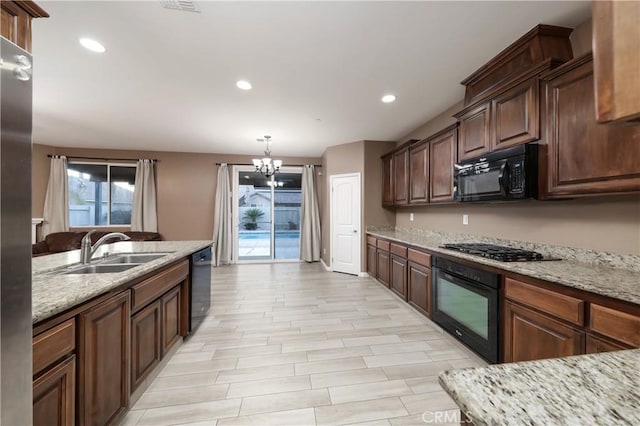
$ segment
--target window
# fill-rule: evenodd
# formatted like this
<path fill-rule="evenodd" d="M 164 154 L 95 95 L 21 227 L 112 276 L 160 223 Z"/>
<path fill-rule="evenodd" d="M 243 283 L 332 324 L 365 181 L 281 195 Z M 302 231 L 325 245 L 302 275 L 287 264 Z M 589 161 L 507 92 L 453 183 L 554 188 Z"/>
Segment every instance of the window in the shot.
<path fill-rule="evenodd" d="M 69 226 L 91 226 L 130 225 L 136 169 L 135 165 L 130 165 L 103 163 L 73 163 L 69 162 L 67 167 L 69 196 Z"/>

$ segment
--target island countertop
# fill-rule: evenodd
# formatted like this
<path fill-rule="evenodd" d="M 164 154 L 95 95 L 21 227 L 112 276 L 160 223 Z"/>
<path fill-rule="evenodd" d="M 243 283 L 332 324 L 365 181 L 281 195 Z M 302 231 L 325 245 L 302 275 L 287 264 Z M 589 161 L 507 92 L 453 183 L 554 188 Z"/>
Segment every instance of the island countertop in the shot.
<path fill-rule="evenodd" d="M 439 375 L 440 384 L 475 426 L 492 425 L 593 425 L 640 424 L 640 349 L 495 365 L 485 367 L 446 371 Z"/>
<path fill-rule="evenodd" d="M 118 242 L 101 246 L 95 254 L 96 259 L 107 253 L 111 254 L 124 253 L 167 253 L 163 257 L 140 265 L 119 273 L 85 274 L 73 274 L 65 275 L 54 272 L 58 269 L 65 267 L 80 264 L 80 250 L 76 250 L 32 258 L 32 323 L 37 323 L 91 299 L 106 293 L 129 281 L 142 276 L 154 270 L 186 257 L 203 248 L 212 245 L 212 241 L 196 241 Z"/>
<path fill-rule="evenodd" d="M 440 253 L 527 276 L 547 281 L 640 305 L 640 273 L 637 269 L 640 263 L 637 256 L 629 255 L 618 255 L 531 243 L 506 241 L 487 237 L 440 233 L 427 231 L 423 233 L 394 230 L 367 230 L 367 233 L 373 236 L 403 243 L 428 250 L 434 253 Z M 465 242 L 483 242 L 521 248 L 538 251 L 547 256 L 563 259 L 556 261 L 503 262 L 439 247 L 448 243 L 463 243 Z"/>

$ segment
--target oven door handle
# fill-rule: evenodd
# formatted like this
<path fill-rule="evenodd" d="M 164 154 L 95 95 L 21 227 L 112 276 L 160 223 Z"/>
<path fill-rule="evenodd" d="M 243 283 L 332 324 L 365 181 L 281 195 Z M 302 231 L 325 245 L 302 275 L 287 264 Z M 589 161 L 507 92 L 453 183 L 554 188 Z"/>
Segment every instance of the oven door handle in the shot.
<path fill-rule="evenodd" d="M 498 181 L 500 189 L 501 194 L 505 197 L 507 197 L 508 192 L 508 188 L 506 186 L 506 182 L 505 180 L 508 173 L 508 167 L 507 169 L 508 164 L 505 160 L 502 165 L 501 164 L 500 169 L 498 177 Z"/>

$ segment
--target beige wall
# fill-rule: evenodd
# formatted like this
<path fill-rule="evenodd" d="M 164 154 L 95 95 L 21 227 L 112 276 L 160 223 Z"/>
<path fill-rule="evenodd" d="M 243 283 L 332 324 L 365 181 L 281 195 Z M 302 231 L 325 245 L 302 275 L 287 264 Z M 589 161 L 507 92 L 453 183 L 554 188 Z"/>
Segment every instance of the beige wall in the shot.
<path fill-rule="evenodd" d="M 155 158 L 159 160 L 156 167 L 158 216 L 159 231 L 166 240 L 186 240 L 211 239 L 213 231 L 213 214 L 218 162 L 237 163 L 251 163 L 251 156 L 167 152 L 107 150 L 49 147 L 40 145 L 34 145 L 32 177 L 33 181 L 33 217 L 41 217 L 49 166 L 47 154 L 55 154 L 71 156 L 84 156 L 106 158 Z M 303 158 L 281 157 L 285 164 L 320 164 L 320 158 Z M 318 179 L 319 187 L 323 185 L 323 181 Z M 319 192 L 324 193 L 324 188 L 319 188 Z"/>
<path fill-rule="evenodd" d="M 575 28 L 570 37 L 574 57 L 578 57 L 592 50 L 592 21 L 593 20 L 589 19 Z"/>
<path fill-rule="evenodd" d="M 430 120 L 428 121 L 405 136 L 397 143 L 399 145 L 411 139 L 422 140 L 457 122 L 453 115 L 463 109 L 463 101 L 461 100 Z"/>

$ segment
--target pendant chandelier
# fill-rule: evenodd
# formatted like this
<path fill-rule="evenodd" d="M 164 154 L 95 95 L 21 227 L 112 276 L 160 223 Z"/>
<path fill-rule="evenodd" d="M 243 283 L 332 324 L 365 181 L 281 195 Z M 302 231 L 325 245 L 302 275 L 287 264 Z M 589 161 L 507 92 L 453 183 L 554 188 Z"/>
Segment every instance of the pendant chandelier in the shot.
<path fill-rule="evenodd" d="M 266 148 L 264 152 L 265 156 L 260 159 L 253 159 L 253 164 L 256 168 L 256 172 L 260 172 L 265 177 L 269 178 L 279 172 L 282 165 L 282 160 L 272 160 L 270 156 L 271 152 L 269 148 L 269 143 L 272 136 L 265 135 L 264 138 L 257 139 L 257 141 L 262 142 L 266 142 Z"/>

